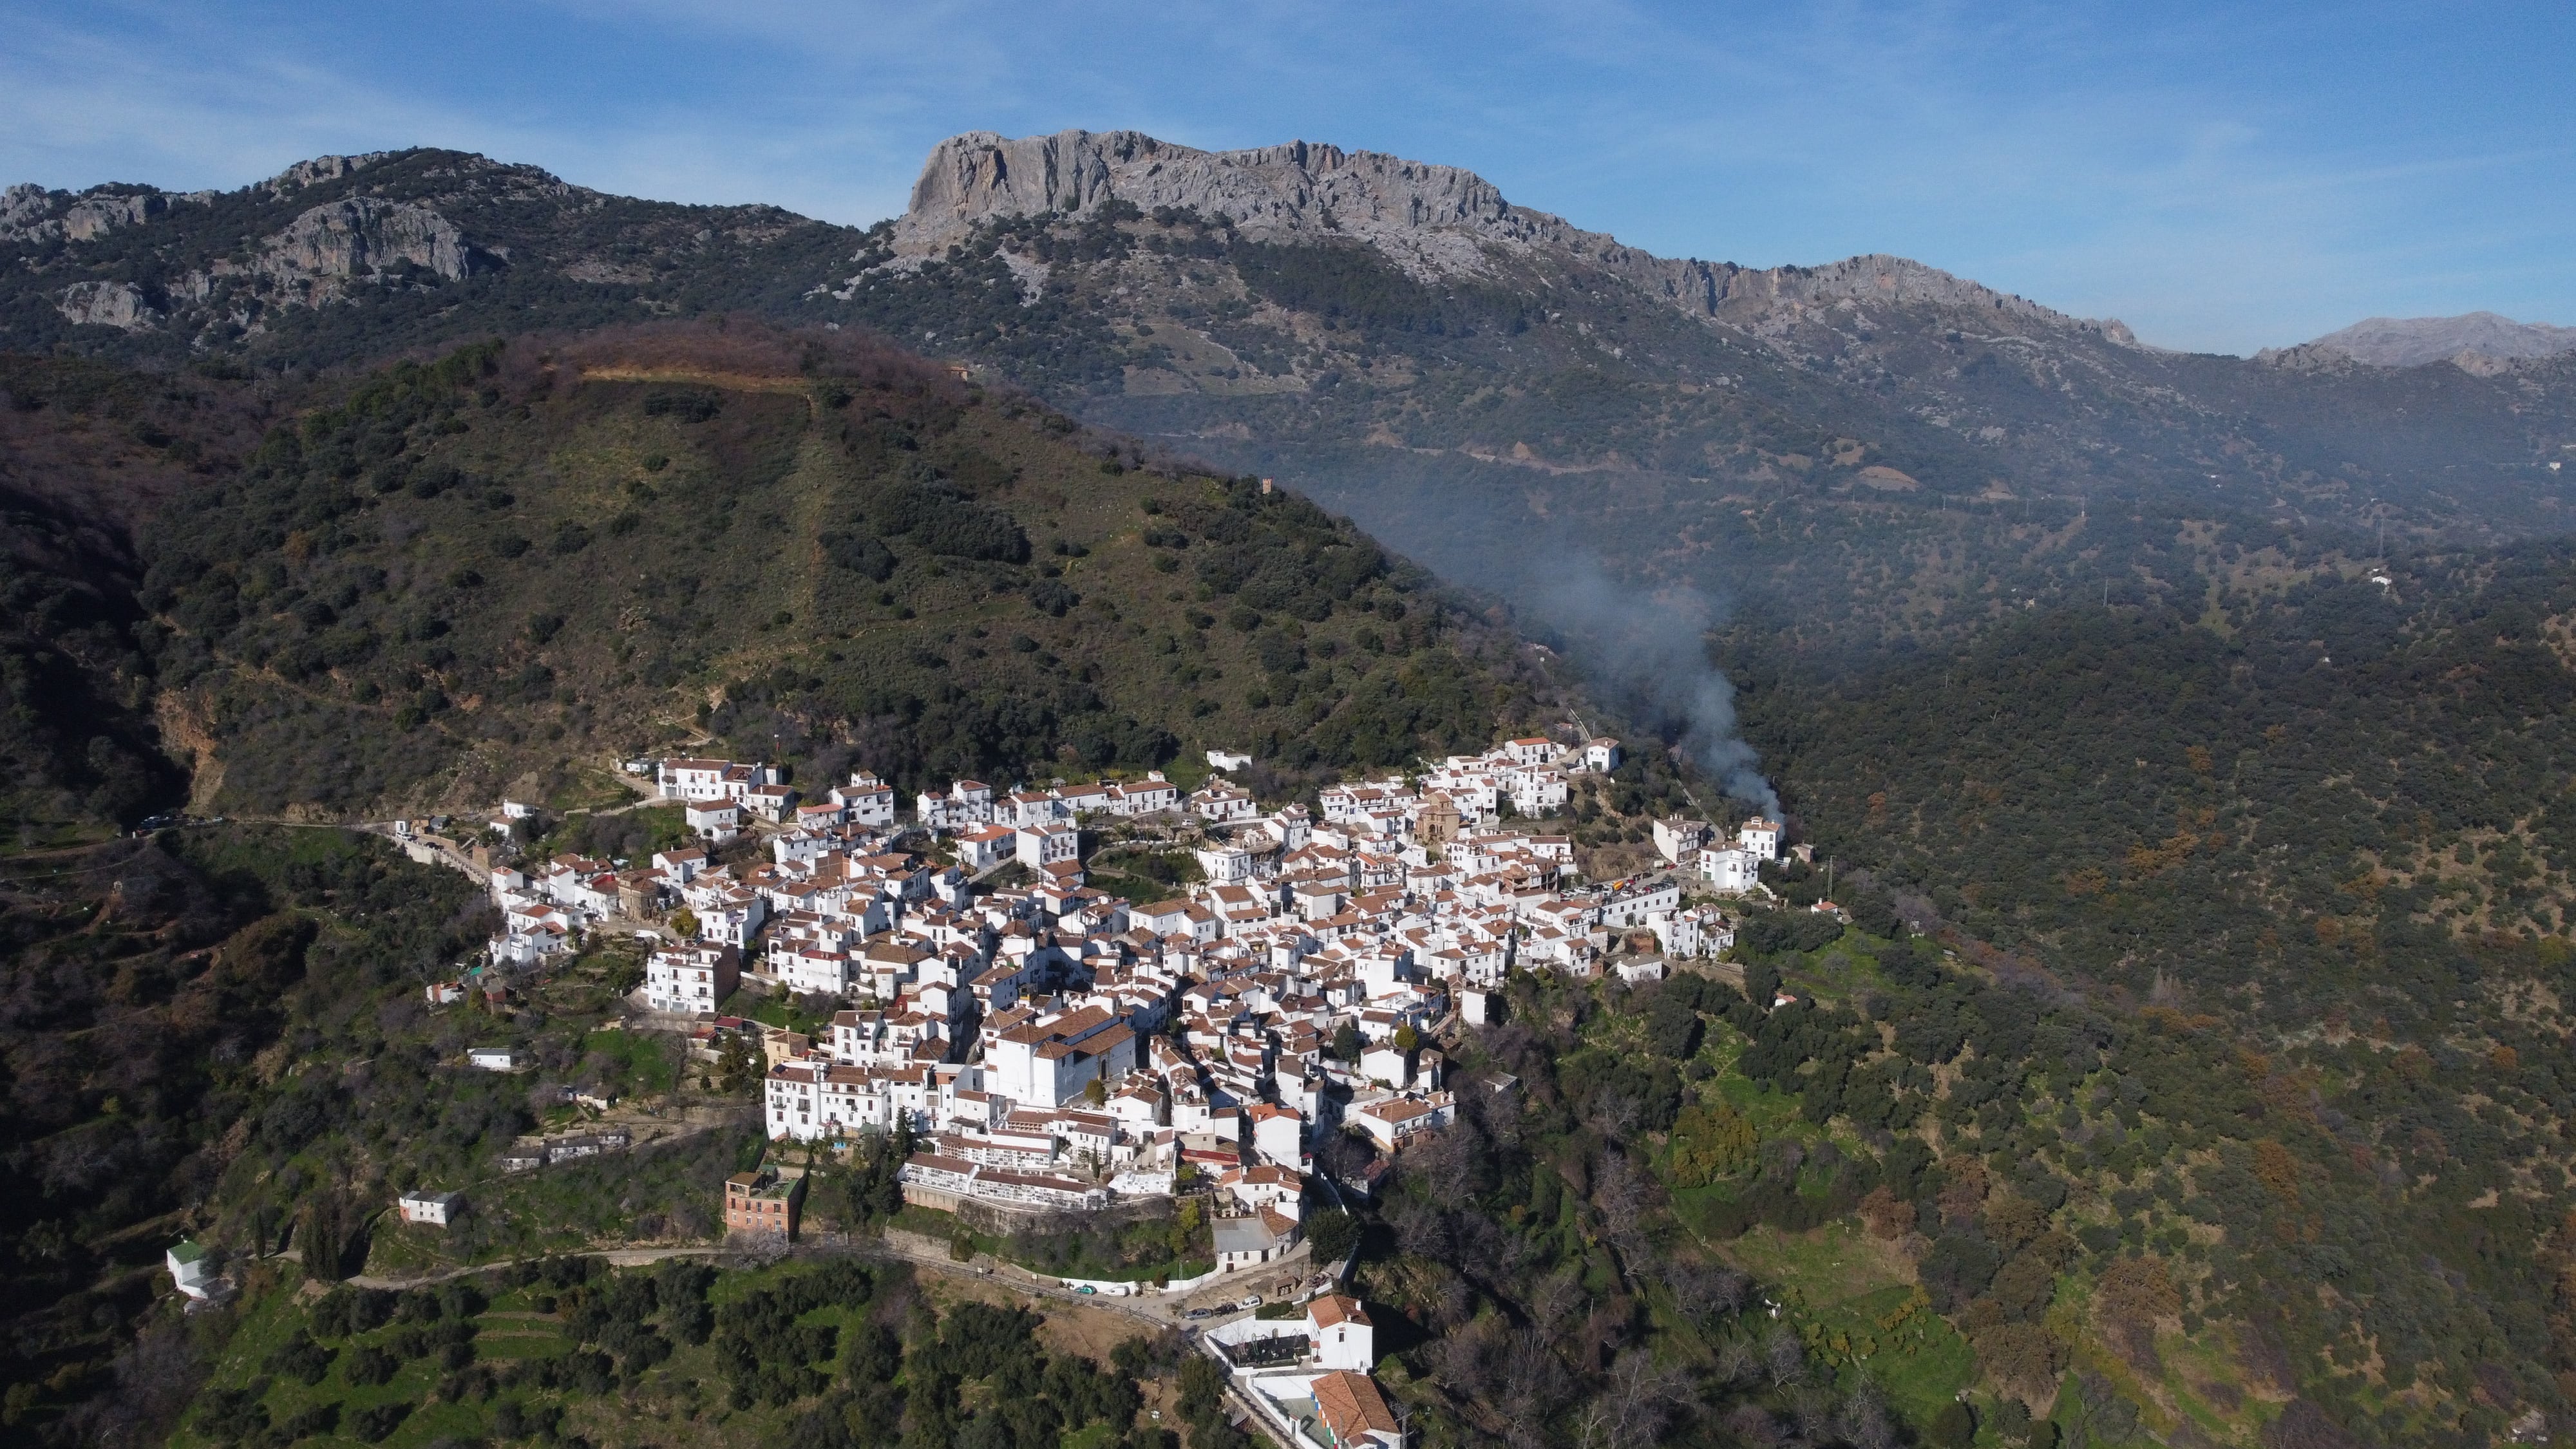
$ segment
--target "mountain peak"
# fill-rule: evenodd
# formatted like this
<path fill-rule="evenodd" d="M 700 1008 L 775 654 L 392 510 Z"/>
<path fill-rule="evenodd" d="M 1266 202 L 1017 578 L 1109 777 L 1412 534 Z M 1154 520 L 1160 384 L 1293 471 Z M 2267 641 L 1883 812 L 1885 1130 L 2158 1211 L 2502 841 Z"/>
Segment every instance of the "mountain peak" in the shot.
<path fill-rule="evenodd" d="M 2469 365 L 2465 358 L 2492 363 L 2545 357 L 2576 350 L 2576 328 L 2519 322 L 2487 310 L 2457 316 L 2408 319 L 2373 317 L 2305 344 L 2377 366 L 2410 367 L 2447 360 Z"/>

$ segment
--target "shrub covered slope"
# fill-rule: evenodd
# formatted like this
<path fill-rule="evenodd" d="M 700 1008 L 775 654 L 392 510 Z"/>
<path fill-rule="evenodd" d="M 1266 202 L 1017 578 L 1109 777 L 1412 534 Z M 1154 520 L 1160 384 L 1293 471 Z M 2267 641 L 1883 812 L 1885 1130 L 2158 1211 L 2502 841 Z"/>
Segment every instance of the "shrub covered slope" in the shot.
<path fill-rule="evenodd" d="M 168 631 L 157 657 L 166 706 L 207 742 L 196 773 L 201 800 L 253 813 L 488 802 L 527 773 L 685 743 L 810 765 L 809 783 L 864 765 L 909 790 L 962 774 L 1009 779 L 1169 763 L 1184 746 L 1245 745 L 1287 767 L 1392 764 L 1486 737 L 1519 696 L 1506 643 L 1487 639 L 1364 536 L 1298 498 L 1088 441 L 1047 409 L 987 395 L 921 363 L 855 343 L 679 329 L 589 339 L 488 344 L 382 374 L 269 436 L 237 475 L 181 496 L 146 532 L 141 600 Z"/>

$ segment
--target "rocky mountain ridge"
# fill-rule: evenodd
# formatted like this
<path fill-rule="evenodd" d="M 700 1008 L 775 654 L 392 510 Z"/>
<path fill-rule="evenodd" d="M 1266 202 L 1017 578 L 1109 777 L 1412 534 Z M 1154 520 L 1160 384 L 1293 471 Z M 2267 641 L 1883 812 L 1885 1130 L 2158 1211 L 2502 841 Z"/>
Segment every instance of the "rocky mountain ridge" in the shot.
<path fill-rule="evenodd" d="M 951 137 L 934 148 L 892 233 L 897 256 L 935 256 L 993 219 L 1056 213 L 1079 217 L 1115 199 L 1144 210 L 1171 209 L 1224 217 L 1245 236 L 1277 242 L 1372 246 L 1419 282 L 1499 278 L 1507 259 L 1548 256 L 1600 270 L 1695 317 L 1745 322 L 1774 311 L 1870 302 L 1970 308 L 2129 343 L 2135 339 L 2120 322 L 2079 319 L 1906 258 L 1872 253 L 1814 267 L 1747 268 L 1733 263 L 1659 257 L 1541 211 L 1511 204 L 1492 182 L 1466 169 L 1304 141 L 1214 153 L 1168 143 L 1138 131 L 1070 131 L 1014 139 L 983 131 Z"/>
<path fill-rule="evenodd" d="M 226 301 L 228 323 L 246 332 L 257 329 L 264 308 L 280 305 L 318 305 L 339 298 L 353 281 L 378 278 L 395 268 L 423 269 L 447 281 L 506 264 L 505 258 L 471 244 L 456 225 L 431 207 L 362 195 L 343 195 L 300 211 L 282 228 L 205 264 L 147 285 L 131 279 L 77 281 L 62 290 L 57 309 L 71 322 L 136 331 L 164 324 L 174 310 Z M 0 243 L 89 242 L 193 209 L 211 209 L 227 194 L 214 191 L 171 193 L 148 188 L 105 186 L 71 196 L 20 183 L 0 194 Z M 285 201 L 316 185 L 348 177 L 392 153 L 310 158 L 238 194 Z M 253 296 L 235 297 L 237 279 Z"/>
<path fill-rule="evenodd" d="M 240 190 L 181 192 L 114 183 L 74 193 L 17 184 L 0 193 L 0 253 L 10 264 L 0 286 L 0 346 L 33 351 L 57 344 L 126 356 L 274 351 L 277 331 L 333 333 L 317 316 L 361 296 L 431 324 L 496 299 L 455 288 L 485 278 L 484 292 L 517 293 L 510 309 L 560 312 L 568 324 L 656 315 L 636 291 L 676 275 L 686 287 L 711 274 L 730 300 L 763 284 L 735 276 L 747 260 L 763 276 L 782 270 L 761 253 L 827 236 L 827 251 L 845 249 L 854 233 L 768 207 L 691 207 L 619 198 L 570 184 L 539 168 L 448 151 L 413 150 L 311 158 Z M 352 360 L 341 347 L 301 348 L 316 363 Z M 125 334 L 124 342 L 82 339 L 93 327 Z M 381 340 L 386 318 L 362 329 Z"/>

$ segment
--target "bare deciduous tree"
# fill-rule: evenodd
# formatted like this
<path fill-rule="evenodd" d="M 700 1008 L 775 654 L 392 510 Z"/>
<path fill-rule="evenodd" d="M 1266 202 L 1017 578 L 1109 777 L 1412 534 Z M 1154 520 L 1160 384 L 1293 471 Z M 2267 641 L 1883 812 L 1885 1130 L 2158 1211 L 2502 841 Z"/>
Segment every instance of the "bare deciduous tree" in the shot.
<path fill-rule="evenodd" d="M 1743 1273 L 1723 1266 L 1703 1263 L 1680 1263 L 1668 1270 L 1668 1277 L 1678 1305 L 1693 1321 L 1705 1325 L 1740 1311 L 1748 1294 L 1751 1280 Z"/>
<path fill-rule="evenodd" d="M 77 1406 L 65 1420 L 63 1442 L 109 1446 L 114 1449 L 158 1443 L 165 1439 L 193 1396 L 203 1376 L 203 1366 L 183 1327 L 166 1322 L 148 1328 L 116 1358 L 113 1365 L 115 1391 Z"/>
<path fill-rule="evenodd" d="M 1584 1300 L 1585 1296 L 1580 1284 L 1577 1270 L 1570 1265 L 1559 1269 L 1540 1284 L 1530 1299 L 1533 1321 L 1539 1325 L 1562 1324 Z"/>
<path fill-rule="evenodd" d="M 1603 1091 L 1593 1100 L 1588 1123 L 1603 1141 L 1611 1143 L 1625 1143 L 1631 1140 L 1641 1115 L 1641 1109 L 1636 1100 L 1623 1093 Z"/>
<path fill-rule="evenodd" d="M 1857 1449 L 1892 1449 L 1899 1441 L 1895 1424 L 1874 1384 L 1863 1383 L 1844 1404 L 1837 1421 L 1837 1433 Z"/>
<path fill-rule="evenodd" d="M 1443 1384 L 1468 1399 L 1487 1399 L 1498 1385 L 1498 1373 L 1511 1348 L 1508 1331 L 1499 1317 L 1487 1316 L 1449 1335 L 1439 1346 L 1437 1374 Z"/>
<path fill-rule="evenodd" d="M 1811 1385 L 1801 1385 L 1791 1392 L 1789 1402 L 1790 1413 L 1801 1438 L 1818 1443 L 1830 1442 L 1836 1435 L 1838 1405 L 1833 1394 L 1827 1388 Z"/>
<path fill-rule="evenodd" d="M 1783 1437 L 1780 1425 L 1769 1412 L 1752 1403 L 1741 1403 L 1728 1413 L 1724 1422 L 1728 1431 L 1745 1444 L 1763 1446 L 1778 1444 Z"/>
<path fill-rule="evenodd" d="M 1656 1198 L 1651 1181 L 1624 1152 L 1605 1152 L 1596 1177 L 1595 1198 L 1611 1241 L 1634 1272 L 1644 1270 L 1654 1253 L 1643 1227 Z"/>
<path fill-rule="evenodd" d="M 1715 1373 L 1720 1381 L 1730 1387 L 1738 1387 L 1755 1382 L 1761 1376 L 1762 1368 L 1754 1349 L 1747 1343 L 1739 1339 L 1731 1339 L 1719 1351 Z"/>
<path fill-rule="evenodd" d="M 1431 1201 L 1443 1204 L 1463 1204 L 1487 1185 L 1484 1181 L 1487 1154 L 1485 1145 L 1474 1131 L 1462 1123 L 1458 1129 L 1416 1140 L 1403 1159 L 1408 1170 L 1418 1175 Z"/>
<path fill-rule="evenodd" d="M 1804 1377 L 1806 1366 L 1803 1348 L 1796 1334 L 1786 1324 L 1775 1326 L 1767 1337 L 1764 1346 L 1765 1369 L 1774 1386 L 1788 1385 Z"/>
<path fill-rule="evenodd" d="M 1550 1410 L 1561 1403 L 1571 1388 L 1571 1379 L 1544 1330 L 1534 1326 L 1513 1334 L 1505 1360 L 1507 1381 L 1504 1390 L 1504 1406 L 1516 1424 L 1533 1425 L 1543 1422 Z"/>
<path fill-rule="evenodd" d="M 1603 1449 L 1637 1449 L 1655 1443 L 1678 1409 L 1690 1401 L 1690 1382 L 1687 1374 L 1672 1366 L 1657 1367 L 1648 1351 L 1641 1348 L 1624 1353 L 1611 1367 L 1606 1388 L 1586 1406 L 1580 1418 L 1580 1442 Z"/>

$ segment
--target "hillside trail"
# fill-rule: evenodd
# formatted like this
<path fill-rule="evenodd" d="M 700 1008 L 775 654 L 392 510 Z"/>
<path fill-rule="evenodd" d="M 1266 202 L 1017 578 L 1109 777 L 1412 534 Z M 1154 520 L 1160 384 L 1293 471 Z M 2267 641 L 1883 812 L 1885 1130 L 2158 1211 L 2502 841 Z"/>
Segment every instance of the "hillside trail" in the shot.
<path fill-rule="evenodd" d="M 743 1250 L 720 1247 L 671 1247 L 606 1249 L 566 1254 L 550 1254 L 467 1265 L 434 1273 L 402 1277 L 362 1274 L 343 1280 L 356 1288 L 395 1291 L 437 1284 L 464 1277 L 558 1257 L 600 1257 L 616 1267 L 643 1266 L 669 1258 L 715 1258 Z"/>
<path fill-rule="evenodd" d="M 417 1275 L 357 1275 L 344 1280 L 352 1287 L 393 1291 L 432 1285 L 554 1257 L 597 1257 L 618 1268 L 641 1266 L 672 1258 L 747 1259 L 854 1257 L 899 1260 L 939 1274 L 1000 1287 L 1029 1296 L 1118 1313 L 1160 1329 L 1183 1326 L 1190 1306 L 1214 1308 L 1206 1321 L 1209 1326 L 1245 1314 L 1235 1296 L 1255 1286 L 1277 1292 L 1279 1277 L 1295 1283 L 1305 1278 L 1306 1265 L 1289 1260 L 1263 1266 L 1265 1270 L 1169 1299 L 1131 1299 L 1101 1294 L 1087 1294 L 1053 1283 L 1025 1268 L 979 1254 L 968 1263 L 955 1260 L 944 1245 L 904 1232 L 889 1232 L 876 1239 L 861 1239 L 837 1234 L 785 1248 L 772 1244 L 609 1248 L 492 1261 Z"/>

